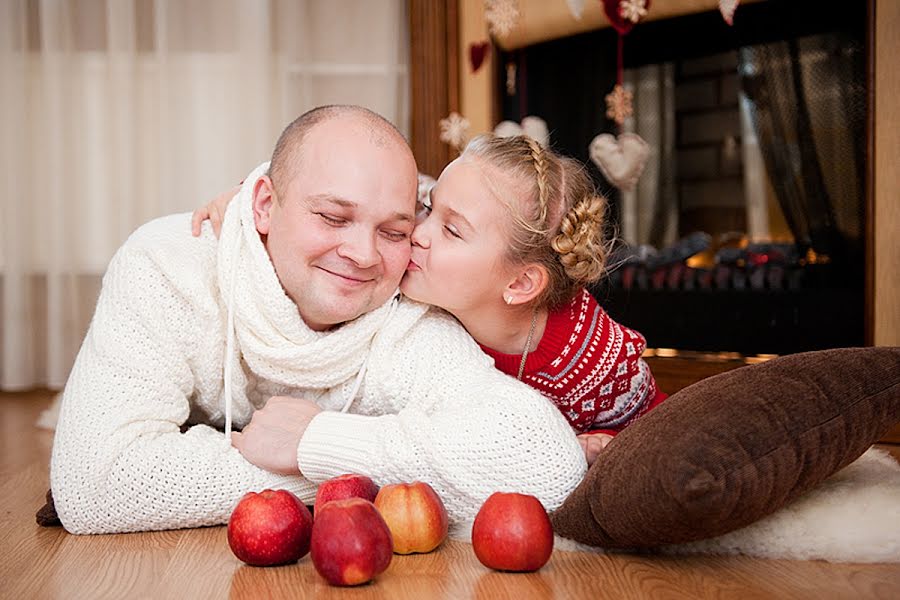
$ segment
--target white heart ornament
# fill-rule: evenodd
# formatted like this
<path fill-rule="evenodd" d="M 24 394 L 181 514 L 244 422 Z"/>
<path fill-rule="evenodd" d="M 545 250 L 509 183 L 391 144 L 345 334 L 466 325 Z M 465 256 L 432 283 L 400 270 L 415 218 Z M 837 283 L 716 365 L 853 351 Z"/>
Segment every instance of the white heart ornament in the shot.
<path fill-rule="evenodd" d="M 493 132 L 497 137 L 512 137 L 525 134 L 520 124 L 510 120 L 504 120 L 496 125 Z"/>
<path fill-rule="evenodd" d="M 549 131 L 546 122 L 539 117 L 533 116 L 527 116 L 522 121 L 521 125 L 512 121 L 508 120 L 500 122 L 494 129 L 494 134 L 499 137 L 511 137 L 519 135 L 526 135 L 536 140 L 542 147 L 547 147 L 549 143 Z"/>
<path fill-rule="evenodd" d="M 542 118 L 534 116 L 528 116 L 522 119 L 522 128 L 525 134 L 537 141 L 544 147 L 547 147 L 549 143 L 549 132 L 547 124 Z"/>
<path fill-rule="evenodd" d="M 634 187 L 643 172 L 650 154 L 650 146 L 638 135 L 631 133 L 624 133 L 617 138 L 610 134 L 599 134 L 592 141 L 589 147 L 589 155 L 591 159 L 598 167 L 609 182 L 621 190 L 626 191 Z"/>
<path fill-rule="evenodd" d="M 733 17 L 739 4 L 739 0 L 719 0 L 719 10 L 724 20 L 729 26 L 733 25 Z"/>

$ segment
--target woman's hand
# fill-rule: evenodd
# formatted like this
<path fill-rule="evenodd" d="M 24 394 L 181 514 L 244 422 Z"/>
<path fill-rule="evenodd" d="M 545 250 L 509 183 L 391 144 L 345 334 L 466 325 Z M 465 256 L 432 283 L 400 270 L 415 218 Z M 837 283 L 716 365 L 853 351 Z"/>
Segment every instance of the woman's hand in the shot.
<path fill-rule="evenodd" d="M 606 433 L 585 433 L 577 436 L 578 441 L 584 451 L 588 466 L 592 465 L 602 451 L 607 446 L 614 436 Z"/>
<path fill-rule="evenodd" d="M 300 473 L 297 458 L 298 444 L 310 422 L 322 411 L 316 403 L 306 399 L 283 396 L 271 397 L 263 408 L 253 413 L 250 423 L 240 433 L 236 432 L 232 433 L 232 445 L 239 450 L 246 460 L 258 467 L 277 474 L 296 475 Z"/>
<path fill-rule="evenodd" d="M 204 206 L 194 211 L 192 215 L 192 233 L 194 237 L 198 237 L 201 232 L 201 225 L 203 221 L 209 220 L 212 226 L 215 236 L 218 238 L 220 234 L 225 212 L 229 203 L 240 190 L 241 186 L 239 185 L 220 195 Z"/>

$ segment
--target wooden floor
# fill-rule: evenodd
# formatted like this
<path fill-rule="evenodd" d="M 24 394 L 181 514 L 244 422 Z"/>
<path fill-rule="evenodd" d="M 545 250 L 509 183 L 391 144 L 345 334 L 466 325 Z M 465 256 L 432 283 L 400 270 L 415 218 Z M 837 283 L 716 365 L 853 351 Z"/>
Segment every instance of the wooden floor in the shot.
<path fill-rule="evenodd" d="M 0 598 L 21 599 L 44 598 L 378 598 L 427 600 L 433 598 L 480 598 L 525 600 L 551 598 L 732 598 L 744 600 L 755 598 L 900 598 L 900 565 L 859 565 L 753 559 L 742 557 L 699 557 L 685 558 L 608 555 L 555 551 L 549 563 L 536 574 L 495 573 L 479 564 L 468 544 L 451 541 L 429 555 L 396 556 L 387 571 L 372 584 L 354 589 L 331 588 L 317 575 L 308 556 L 295 565 L 268 569 L 244 566 L 229 552 L 224 527 L 108 536 L 71 536 L 59 528 L 40 528 L 33 519 L 48 486 L 48 459 L 53 434 L 34 428 L 35 419 L 49 401 L 48 393 L 0 394 L 0 507 Z"/>

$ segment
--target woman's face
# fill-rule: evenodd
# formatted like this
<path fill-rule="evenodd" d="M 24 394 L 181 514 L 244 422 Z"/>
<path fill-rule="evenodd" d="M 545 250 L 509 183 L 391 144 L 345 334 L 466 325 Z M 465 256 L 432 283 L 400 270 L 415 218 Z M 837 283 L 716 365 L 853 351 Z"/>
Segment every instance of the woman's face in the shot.
<path fill-rule="evenodd" d="M 413 233 L 411 260 L 401 283 L 401 291 L 412 299 L 438 306 L 456 315 L 477 311 L 488 306 L 502 303 L 504 286 L 516 275 L 505 258 L 508 246 L 507 226 L 510 217 L 505 207 L 491 193 L 487 178 L 491 176 L 494 189 L 514 189 L 514 182 L 496 170 L 486 166 L 478 157 L 464 156 L 455 160 L 446 167 L 431 192 L 431 210 L 420 220 Z"/>

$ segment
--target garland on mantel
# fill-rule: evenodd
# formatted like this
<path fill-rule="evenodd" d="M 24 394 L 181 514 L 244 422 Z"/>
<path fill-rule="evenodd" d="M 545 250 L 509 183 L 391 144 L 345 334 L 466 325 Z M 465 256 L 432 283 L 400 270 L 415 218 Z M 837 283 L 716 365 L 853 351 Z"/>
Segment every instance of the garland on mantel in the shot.
<path fill-rule="evenodd" d="M 609 23 L 617 32 L 616 84 L 605 97 L 606 115 L 618 125 L 618 136 L 605 133 L 595 137 L 589 147 L 589 156 L 612 184 L 624 190 L 632 188 L 642 173 L 650 152 L 649 145 L 635 133 L 623 134 L 622 129 L 627 118 L 633 114 L 633 93 L 624 87 L 624 36 L 646 17 L 651 5 L 651 0 L 600 0 Z M 520 15 L 518 0 L 484 0 L 484 13 L 489 33 L 498 38 L 504 38 L 519 25 Z M 441 139 L 459 151 L 469 139 L 469 121 L 455 112 L 440 121 Z M 524 96 L 524 82 L 516 82 L 524 77 L 524 68 L 519 72 L 518 65 L 511 61 L 506 67 L 507 73 L 506 82 L 507 94 L 514 95 L 519 91 L 523 115 L 527 109 Z M 470 44 L 468 49 L 471 73 L 478 72 L 491 50 L 490 39 Z M 719 10 L 725 22 L 731 26 L 740 0 L 718 0 Z M 495 132 L 507 135 L 518 133 L 531 133 L 522 128 L 526 121 L 521 124 L 506 122 L 499 124 Z M 570 13 L 577 21 L 582 18 L 585 0 L 565 0 Z M 536 117 L 528 117 L 538 122 L 544 122 Z M 518 91 L 517 83 L 523 83 Z"/>

